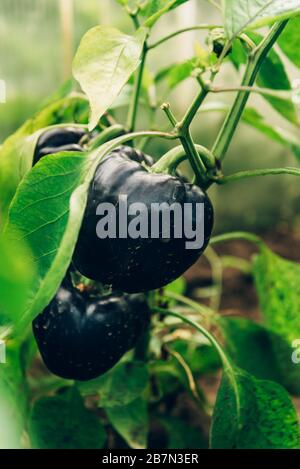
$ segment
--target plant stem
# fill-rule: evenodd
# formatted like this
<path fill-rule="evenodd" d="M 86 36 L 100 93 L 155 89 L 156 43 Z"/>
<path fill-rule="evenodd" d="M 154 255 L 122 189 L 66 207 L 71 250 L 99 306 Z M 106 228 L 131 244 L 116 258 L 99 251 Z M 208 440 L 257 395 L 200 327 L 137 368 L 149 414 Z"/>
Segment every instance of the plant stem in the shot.
<path fill-rule="evenodd" d="M 176 127 L 178 123 L 176 118 L 172 111 L 169 103 L 163 103 L 161 106 L 161 110 L 165 113 L 168 119 L 173 127 Z"/>
<path fill-rule="evenodd" d="M 251 233 L 247 232 L 231 232 L 233 233 L 229 233 L 217 236 L 211 238 L 210 243 L 210 245 L 213 245 L 218 244 L 224 242 L 228 242 L 241 239 L 252 243 L 256 244 L 260 249 L 264 247 L 265 245 L 261 238 Z"/>
<path fill-rule="evenodd" d="M 173 292 L 165 291 L 164 293 L 164 297 L 172 299 L 176 301 L 184 304 L 188 306 L 194 310 L 203 317 L 208 317 L 206 316 L 214 317 L 215 315 L 214 311 L 209 308 L 208 306 L 200 304 L 193 300 L 182 295 Z"/>
<path fill-rule="evenodd" d="M 267 88 L 258 87 L 252 86 L 241 86 L 231 87 L 225 88 L 221 87 L 210 86 L 209 91 L 213 93 L 234 92 L 246 92 L 259 94 L 273 97 L 284 100 L 292 98 L 293 90 L 274 90 Z"/>
<path fill-rule="evenodd" d="M 143 76 L 146 60 L 147 53 L 148 49 L 147 44 L 145 41 L 143 48 L 140 67 L 136 76 L 134 86 L 133 95 L 129 110 L 128 116 L 127 125 L 129 132 L 133 132 L 135 130 L 137 114 L 139 98 L 140 94 Z"/>
<path fill-rule="evenodd" d="M 182 132 L 183 131 L 189 128 L 201 105 L 205 99 L 209 91 L 208 87 L 204 86 L 200 91 L 193 101 L 183 118 L 182 120 L 178 125 L 178 130 L 179 128 Z"/>
<path fill-rule="evenodd" d="M 286 174 L 300 177 L 300 168 L 286 167 L 288 168 L 271 168 L 252 170 L 238 172 L 231 175 L 218 178 L 214 178 L 214 181 L 218 184 L 225 184 L 237 181 L 248 178 L 263 176 L 276 175 Z"/>
<path fill-rule="evenodd" d="M 201 186 L 199 187 L 205 188 L 207 183 L 206 174 L 206 168 L 201 158 L 196 149 L 195 144 L 192 138 L 190 130 L 189 129 L 179 136 L 180 140 L 192 167 L 196 178 L 196 182 Z"/>
<path fill-rule="evenodd" d="M 233 374 L 233 368 L 223 349 L 213 335 L 202 326 L 194 321 L 183 315 L 179 313 L 161 308 L 154 308 L 154 312 L 161 314 L 168 315 L 175 317 L 179 319 L 183 322 L 193 327 L 194 328 L 209 340 L 209 341 L 215 348 L 218 353 L 223 365 L 226 372 L 231 370 Z"/>
<path fill-rule="evenodd" d="M 181 122 L 178 123 L 176 127 L 182 145 L 186 153 L 196 177 L 196 180 L 199 185 L 204 187 L 206 183 L 206 168 L 201 158 L 196 149 L 190 130 L 190 126 L 200 107 L 208 93 L 208 89 L 205 87 L 203 87 L 196 97 L 187 111 Z"/>
<path fill-rule="evenodd" d="M 151 172 L 160 173 L 166 172 L 172 174 L 174 174 L 178 165 L 187 159 L 186 152 L 182 146 L 177 146 L 169 151 L 156 162 L 151 168 Z M 207 148 L 196 144 L 195 146 L 198 154 L 202 156 L 202 159 L 207 169 L 214 169 L 215 165 L 214 157 Z"/>
<path fill-rule="evenodd" d="M 226 119 L 214 145 L 212 151 L 216 158 L 220 160 L 223 160 L 226 154 L 248 100 L 249 96 L 249 91 L 239 91 L 232 107 Z M 265 58 L 275 42 L 287 24 L 287 20 L 282 22 L 281 22 L 274 25 L 269 33 L 255 49 L 250 55 L 248 63 L 242 83 L 242 86 L 251 86 L 254 84 L 256 77 Z"/>
<path fill-rule="evenodd" d="M 221 26 L 217 25 L 201 24 L 203 25 L 194 26 L 181 29 L 175 32 L 170 34 L 154 43 L 150 45 L 149 46 L 149 50 L 153 49 L 170 40 L 181 34 L 188 32 L 199 30 L 211 30 L 217 28 L 221 28 L 219 27 Z"/>
<path fill-rule="evenodd" d="M 89 142 L 88 147 L 89 150 L 92 150 L 100 146 L 108 141 L 118 137 L 125 134 L 125 130 L 123 126 L 118 124 L 112 126 L 107 128 Z"/>

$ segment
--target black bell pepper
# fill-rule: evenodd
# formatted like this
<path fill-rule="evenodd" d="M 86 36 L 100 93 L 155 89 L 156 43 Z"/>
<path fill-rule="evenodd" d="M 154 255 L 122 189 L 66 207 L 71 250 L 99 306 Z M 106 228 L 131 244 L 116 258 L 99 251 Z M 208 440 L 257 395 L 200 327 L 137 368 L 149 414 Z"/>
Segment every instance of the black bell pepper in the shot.
<path fill-rule="evenodd" d="M 208 244 L 213 226 L 213 207 L 206 193 L 197 186 L 187 183 L 183 179 L 165 174 L 157 174 L 149 172 L 144 164 L 140 164 L 141 160 L 145 162 L 145 158 L 133 149 L 120 149 L 116 150 L 102 160 L 97 169 L 89 191 L 87 205 L 73 260 L 76 267 L 82 275 L 112 286 L 117 289 L 130 293 L 147 291 L 163 287 L 186 271 L 200 256 Z M 119 195 L 126 195 L 128 206 L 137 202 L 143 202 L 148 210 L 148 223 L 151 228 L 151 204 L 159 204 L 166 203 L 170 205 L 176 202 L 183 208 L 185 203 L 189 203 L 192 207 L 192 211 L 189 217 L 194 230 L 196 226 L 196 205 L 200 202 L 204 207 L 204 244 L 197 249 L 186 249 L 187 236 L 183 235 L 180 239 L 175 237 L 171 228 L 171 238 L 165 239 L 160 231 L 158 239 L 151 237 L 134 239 L 130 237 L 124 239 L 118 235 L 119 231 L 118 219 L 119 211 Z M 99 238 L 96 231 L 97 222 L 101 218 L 95 213 L 99 203 L 110 203 L 116 207 L 117 234 L 116 238 L 108 237 L 104 239 Z M 134 217 L 128 214 L 128 225 Z"/>
<path fill-rule="evenodd" d="M 33 161 L 33 166 L 44 156 L 64 151 L 83 151 L 83 149 L 79 143 L 82 138 L 86 133 L 85 129 L 78 127 L 73 127 L 58 127 L 45 131 L 40 137 L 37 143 L 35 150 Z"/>
<path fill-rule="evenodd" d="M 63 378 L 83 381 L 93 379 L 101 375 L 113 367 L 122 357 L 128 351 L 133 348 L 150 321 L 150 313 L 144 295 L 131 295 L 116 293 L 101 297 L 90 297 L 80 292 L 70 284 L 64 284 L 46 309 L 33 322 L 33 331 L 44 363 L 51 372 Z"/>

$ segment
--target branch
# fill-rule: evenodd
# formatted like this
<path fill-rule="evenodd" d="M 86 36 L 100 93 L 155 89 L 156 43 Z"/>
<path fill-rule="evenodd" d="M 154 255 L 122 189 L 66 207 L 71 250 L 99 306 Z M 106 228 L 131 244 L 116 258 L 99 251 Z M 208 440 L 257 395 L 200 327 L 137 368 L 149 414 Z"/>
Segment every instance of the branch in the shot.
<path fill-rule="evenodd" d="M 212 179 L 218 184 L 226 184 L 232 182 L 238 181 L 244 179 L 261 176 L 276 175 L 287 174 L 300 177 L 300 168 L 287 167 L 285 168 L 271 168 L 252 170 L 238 172 L 234 174 L 228 176 L 218 177 Z"/>
<path fill-rule="evenodd" d="M 216 158 L 220 160 L 223 160 L 226 154 L 248 100 L 249 96 L 249 91 L 239 91 L 234 103 L 226 119 L 214 145 L 212 151 Z M 250 55 L 248 64 L 245 73 L 242 86 L 251 87 L 254 83 L 261 66 L 265 58 L 272 47 L 285 27 L 288 21 L 279 22 L 274 25 L 269 33 L 255 49 Z"/>
<path fill-rule="evenodd" d="M 199 30 L 211 30 L 216 28 L 220 28 L 222 26 L 214 25 L 204 24 L 202 25 L 194 26 L 181 29 L 171 34 L 148 46 L 149 50 L 153 49 L 170 40 L 184 33 Z"/>

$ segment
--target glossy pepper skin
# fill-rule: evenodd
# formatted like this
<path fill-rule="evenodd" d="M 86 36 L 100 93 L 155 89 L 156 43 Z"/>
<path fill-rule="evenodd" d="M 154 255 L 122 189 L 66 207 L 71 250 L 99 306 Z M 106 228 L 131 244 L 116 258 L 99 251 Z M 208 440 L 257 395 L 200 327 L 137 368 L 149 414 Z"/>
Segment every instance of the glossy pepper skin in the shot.
<path fill-rule="evenodd" d="M 83 148 L 78 144 L 82 138 L 86 133 L 85 129 L 78 127 L 73 127 L 68 127 L 56 128 L 48 130 L 41 135 L 37 143 L 34 155 L 33 162 L 33 166 L 44 156 L 64 151 L 83 151 Z"/>
<path fill-rule="evenodd" d="M 93 379 L 103 374 L 114 366 L 126 352 L 134 347 L 138 339 L 150 321 L 150 313 L 144 295 L 130 295 L 115 293 L 98 298 L 88 298 L 70 285 L 64 285 L 59 290 L 55 297 L 49 305 L 33 322 L 33 332 L 45 365 L 53 373 L 63 378 L 84 381 Z"/>
<path fill-rule="evenodd" d="M 130 293 L 147 291 L 163 287 L 186 271 L 200 256 L 208 244 L 213 226 L 213 207 L 206 193 L 196 186 L 185 182 L 179 178 L 164 174 L 153 174 L 131 157 L 136 151 L 127 151 L 127 155 L 122 151 L 116 151 L 109 155 L 99 164 L 89 191 L 87 206 L 73 259 L 75 265 L 82 275 L 106 284 L 111 284 L 114 288 Z M 127 196 L 128 207 L 131 203 L 142 202 L 150 209 L 152 203 L 179 203 L 182 207 L 185 202 L 193 205 L 193 227 L 195 223 L 195 216 L 194 209 L 197 203 L 204 203 L 205 238 L 203 247 L 196 250 L 186 249 L 186 238 L 176 239 L 171 228 L 171 238 L 167 240 L 161 238 L 133 239 L 129 237 L 121 240 L 118 236 L 118 198 L 120 194 Z M 96 232 L 96 225 L 100 218 L 96 213 L 97 205 L 103 202 L 111 202 L 117 209 L 117 238 L 100 239 Z M 150 214 L 147 221 L 151 227 Z M 129 214 L 128 223 L 133 218 Z"/>

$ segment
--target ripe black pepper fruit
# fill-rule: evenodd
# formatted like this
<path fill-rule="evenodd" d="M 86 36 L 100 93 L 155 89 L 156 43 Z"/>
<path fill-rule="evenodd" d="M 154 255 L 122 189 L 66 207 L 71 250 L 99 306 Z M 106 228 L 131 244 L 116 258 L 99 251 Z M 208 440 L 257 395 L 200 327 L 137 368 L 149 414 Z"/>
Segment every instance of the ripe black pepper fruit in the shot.
<path fill-rule="evenodd" d="M 83 151 L 83 150 L 79 143 L 82 137 L 86 134 L 86 130 L 82 128 L 78 127 L 56 127 L 56 128 L 48 130 L 41 135 L 37 143 L 35 150 L 33 161 L 33 166 L 44 156 L 64 151 Z"/>
<path fill-rule="evenodd" d="M 213 226 L 213 207 L 206 193 L 196 186 L 185 182 L 180 178 L 164 174 L 149 173 L 146 168 L 134 160 L 137 151 L 119 149 L 102 160 L 97 169 L 89 191 L 87 206 L 73 259 L 75 265 L 81 274 L 91 279 L 99 281 L 105 284 L 111 284 L 114 288 L 130 293 L 142 292 L 160 288 L 177 278 L 191 266 L 197 260 L 208 244 Z M 202 203 L 204 207 L 204 244 L 198 249 L 186 249 L 187 237 L 175 238 L 172 224 L 170 239 L 165 239 L 160 231 L 158 239 L 151 237 L 134 239 L 130 237 L 124 239 L 119 236 L 119 194 L 127 196 L 128 208 L 132 203 L 143 202 L 148 210 L 148 226 L 151 227 L 151 217 L 150 208 L 153 203 L 166 203 L 170 205 L 176 202 L 183 208 L 185 203 L 190 203 L 192 207 L 192 212 L 189 217 L 195 230 L 196 225 L 195 216 L 197 203 Z M 97 236 L 96 227 L 100 219 L 96 212 L 99 203 L 111 203 L 116 209 L 117 235 L 115 239 L 108 237 L 102 240 Z M 127 213 L 128 217 L 127 227 L 134 217 Z"/>
<path fill-rule="evenodd" d="M 150 313 L 144 295 L 130 295 L 115 293 L 99 298 L 87 298 L 71 285 L 63 285 L 47 308 L 33 322 L 33 332 L 45 364 L 51 372 L 63 378 L 83 381 L 93 379 L 103 374 L 114 366 L 128 350 L 134 347 L 138 339 L 150 321 Z"/>
<path fill-rule="evenodd" d="M 217 39 L 213 41 L 213 51 L 216 55 L 218 59 L 219 58 L 223 52 L 225 45 L 225 40 L 219 39 L 219 40 Z M 225 55 L 225 57 L 229 55 L 232 51 L 232 47 L 230 47 L 227 51 Z"/>

